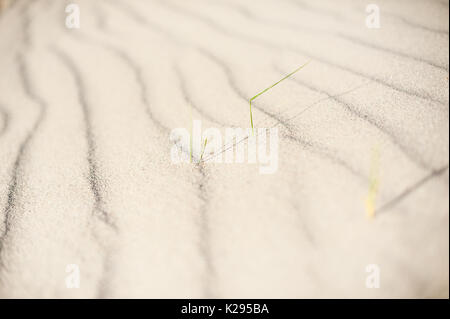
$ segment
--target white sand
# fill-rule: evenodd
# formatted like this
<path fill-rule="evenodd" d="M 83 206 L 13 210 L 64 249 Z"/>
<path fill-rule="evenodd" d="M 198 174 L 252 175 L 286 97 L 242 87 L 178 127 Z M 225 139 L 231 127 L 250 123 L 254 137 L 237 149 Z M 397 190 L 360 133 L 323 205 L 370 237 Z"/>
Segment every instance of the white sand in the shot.
<path fill-rule="evenodd" d="M 19 0 L 0 15 L 0 298 L 144 297 L 295 298 L 310 297 L 410 298 L 449 297 L 449 188 L 448 1 L 376 1 L 381 10 L 381 29 L 368 29 L 365 25 L 365 1 L 275 1 L 180 1 L 76 0 L 81 9 L 81 29 L 65 29 L 65 1 L 47 0 L 35 1 Z M 257 165 L 235 164 L 173 165 L 170 160 L 170 129 L 190 126 L 189 102 L 204 127 L 249 127 L 248 99 L 310 59 L 308 66 L 255 101 L 254 118 L 256 127 L 278 126 L 280 134 L 279 170 L 273 175 L 259 175 Z M 365 200 L 369 192 L 374 149 L 380 150 L 375 219 L 366 218 Z M 79 265 L 81 280 L 79 289 L 66 288 L 67 264 Z M 380 269 L 380 289 L 366 288 L 367 264 L 377 264 Z"/>

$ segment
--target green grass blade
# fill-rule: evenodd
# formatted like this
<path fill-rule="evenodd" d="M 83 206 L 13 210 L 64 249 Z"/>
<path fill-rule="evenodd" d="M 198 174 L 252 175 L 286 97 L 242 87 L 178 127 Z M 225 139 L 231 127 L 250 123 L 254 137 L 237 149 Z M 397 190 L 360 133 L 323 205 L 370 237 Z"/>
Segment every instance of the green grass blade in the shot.
<path fill-rule="evenodd" d="M 284 80 L 288 78 L 297 72 L 304 67 L 309 63 L 309 61 L 299 67 L 295 70 L 284 77 L 280 80 L 275 83 L 262 91 L 254 96 L 249 100 L 250 110 L 250 117 L 252 132 L 253 134 L 254 129 L 253 125 L 252 112 L 252 101 L 278 84 Z"/>
<path fill-rule="evenodd" d="M 204 153 L 207 143 L 207 138 L 205 138 L 205 140 L 202 150 L 200 158 L 200 160 L 201 162 L 204 154 Z"/>

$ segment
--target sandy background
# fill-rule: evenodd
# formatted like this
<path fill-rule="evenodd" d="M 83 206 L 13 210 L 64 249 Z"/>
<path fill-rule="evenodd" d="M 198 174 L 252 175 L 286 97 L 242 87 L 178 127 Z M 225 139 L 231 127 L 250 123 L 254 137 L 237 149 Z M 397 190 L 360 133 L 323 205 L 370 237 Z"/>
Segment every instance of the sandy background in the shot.
<path fill-rule="evenodd" d="M 69 2 L 50 0 L 20 0 L 3 9 L 0 18 L 0 297 L 114 298 L 118 297 L 237 298 L 243 297 L 296 298 L 398 298 L 449 297 L 449 189 L 448 0 L 379 1 L 381 29 L 366 28 L 366 1 L 287 1 L 205 1 L 79 0 L 81 29 L 66 29 L 64 8 Z M 253 115 L 256 127 L 279 127 L 279 170 L 273 175 L 259 175 L 258 165 L 234 164 L 173 165 L 170 160 L 170 129 L 190 126 L 191 117 L 202 120 L 204 127 L 249 127 L 248 99 L 308 60 L 308 66 L 255 101 Z M 378 264 L 380 271 L 380 289 L 366 289 L 367 264 Z M 66 288 L 66 265 L 77 264 L 80 270 L 80 289 Z M 367 218 L 366 201 L 372 180 L 378 180 L 374 219 Z M 375 156 L 380 164 L 375 177 L 372 170 Z"/>

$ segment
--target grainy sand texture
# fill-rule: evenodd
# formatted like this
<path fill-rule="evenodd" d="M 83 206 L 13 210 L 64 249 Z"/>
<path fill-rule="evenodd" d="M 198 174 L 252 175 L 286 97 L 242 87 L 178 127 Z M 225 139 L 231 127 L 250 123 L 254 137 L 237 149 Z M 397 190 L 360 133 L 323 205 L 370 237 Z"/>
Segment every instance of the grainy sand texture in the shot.
<path fill-rule="evenodd" d="M 73 0 L 0 1 L 0 298 L 449 298 L 449 6 L 446 0 L 372 1 L 379 9 L 379 29 L 365 22 L 375 11 L 367 11 L 367 0 L 246 0 Z M 250 128 L 249 99 L 308 61 L 309 65 L 252 101 L 254 127 L 278 129 L 278 168 L 273 174 L 260 174 L 258 163 L 215 163 L 208 152 L 201 163 L 172 163 L 170 134 L 175 127 L 190 130 L 193 120 L 200 120 L 203 128 Z M 69 28 L 74 13 L 72 3 L 79 9 L 80 28 Z M 198 149 L 193 151 L 194 162 L 199 157 Z M 186 143 L 180 147 L 189 153 Z"/>

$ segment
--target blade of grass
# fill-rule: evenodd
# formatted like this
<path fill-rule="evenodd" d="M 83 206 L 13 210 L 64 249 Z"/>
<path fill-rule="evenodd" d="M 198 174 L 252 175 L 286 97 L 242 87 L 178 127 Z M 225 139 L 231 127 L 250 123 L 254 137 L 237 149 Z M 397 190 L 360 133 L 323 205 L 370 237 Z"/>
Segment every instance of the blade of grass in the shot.
<path fill-rule="evenodd" d="M 284 77 L 280 80 L 275 83 L 262 91 L 254 96 L 249 100 L 250 112 L 250 119 L 251 123 L 252 133 L 253 135 L 254 129 L 252 115 L 252 101 L 278 84 L 284 80 L 288 78 L 297 72 L 309 63 L 311 61 L 306 62 L 306 63 L 299 67 L 295 70 Z"/>
<path fill-rule="evenodd" d="M 205 140 L 202 150 L 200 158 L 200 160 L 201 162 L 204 154 L 204 153 L 207 143 L 207 138 L 205 138 Z"/>

